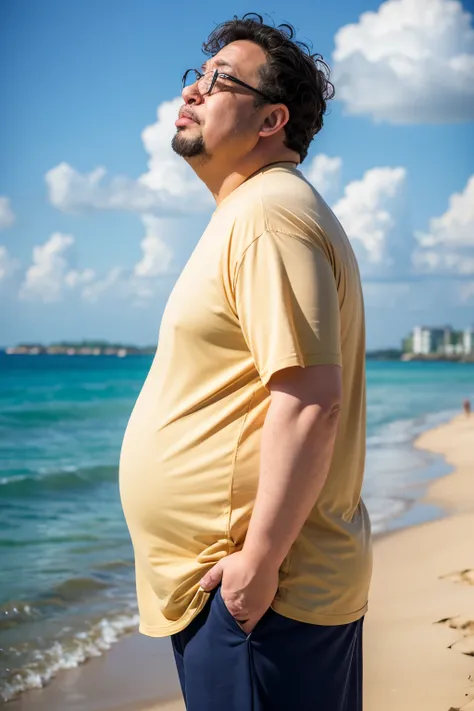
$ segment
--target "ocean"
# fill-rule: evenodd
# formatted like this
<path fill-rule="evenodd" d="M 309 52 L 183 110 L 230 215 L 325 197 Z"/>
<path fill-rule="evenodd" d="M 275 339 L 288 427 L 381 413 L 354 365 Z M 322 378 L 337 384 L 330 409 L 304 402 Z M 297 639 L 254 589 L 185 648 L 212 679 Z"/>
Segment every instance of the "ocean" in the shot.
<path fill-rule="evenodd" d="M 120 636 L 137 628 L 132 548 L 120 506 L 117 468 L 121 443 L 126 424 L 152 360 L 151 356 L 124 357 L 0 356 L 0 699 L 6 701 L 26 689 L 43 685 L 61 669 L 74 667 L 91 657 L 103 654 Z M 443 460 L 412 448 L 413 438 L 423 430 L 447 420 L 460 411 L 463 398 L 474 398 L 474 365 L 457 363 L 367 362 L 368 407 L 366 476 L 363 495 L 371 515 L 374 534 L 439 516 L 436 508 L 418 502 L 429 480 L 448 472 Z"/>

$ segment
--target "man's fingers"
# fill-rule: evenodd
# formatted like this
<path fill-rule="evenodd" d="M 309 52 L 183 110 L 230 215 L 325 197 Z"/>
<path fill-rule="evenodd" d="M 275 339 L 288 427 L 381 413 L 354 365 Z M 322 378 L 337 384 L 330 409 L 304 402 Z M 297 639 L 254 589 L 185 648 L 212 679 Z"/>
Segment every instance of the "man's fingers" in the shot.
<path fill-rule="evenodd" d="M 200 582 L 200 586 L 206 591 L 212 590 L 221 582 L 223 573 L 223 565 L 219 561 L 211 570 L 207 572 Z"/>

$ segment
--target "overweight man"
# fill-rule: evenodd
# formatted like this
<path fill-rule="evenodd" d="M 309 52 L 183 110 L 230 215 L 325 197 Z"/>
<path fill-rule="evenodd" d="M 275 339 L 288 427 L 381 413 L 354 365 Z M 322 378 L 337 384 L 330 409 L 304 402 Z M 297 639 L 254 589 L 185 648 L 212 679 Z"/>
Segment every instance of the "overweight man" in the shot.
<path fill-rule="evenodd" d="M 173 150 L 188 163 L 215 198 L 215 210 L 169 297 L 162 319 L 156 356 L 129 421 L 123 443 L 120 465 L 120 495 L 134 550 L 141 633 L 154 637 L 170 636 L 187 711 L 362 711 L 362 631 L 371 574 L 370 523 L 361 495 L 365 453 L 365 355 L 363 298 L 356 259 L 345 232 L 324 200 L 298 169 L 322 125 L 326 106 L 333 93 L 326 64 L 295 39 L 291 26 L 270 27 L 256 14 L 220 24 L 204 43 L 205 64 L 185 73 Z"/>

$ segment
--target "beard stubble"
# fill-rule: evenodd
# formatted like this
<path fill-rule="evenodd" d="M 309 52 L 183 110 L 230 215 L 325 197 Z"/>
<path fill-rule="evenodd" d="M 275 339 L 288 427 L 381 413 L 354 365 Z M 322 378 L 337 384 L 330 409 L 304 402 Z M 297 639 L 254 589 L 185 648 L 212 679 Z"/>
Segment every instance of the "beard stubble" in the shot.
<path fill-rule="evenodd" d="M 171 146 L 174 152 L 181 157 L 186 158 L 192 158 L 200 156 L 206 156 L 205 144 L 202 135 L 196 136 L 188 139 L 184 134 L 184 131 L 179 131 L 179 129 L 172 139 Z"/>

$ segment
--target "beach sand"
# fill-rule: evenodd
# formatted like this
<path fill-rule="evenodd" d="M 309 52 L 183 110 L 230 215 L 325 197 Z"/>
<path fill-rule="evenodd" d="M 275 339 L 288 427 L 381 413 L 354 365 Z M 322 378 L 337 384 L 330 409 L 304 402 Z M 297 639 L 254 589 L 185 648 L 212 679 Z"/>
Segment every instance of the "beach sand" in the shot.
<path fill-rule="evenodd" d="M 430 485 L 425 500 L 441 507 L 447 513 L 442 519 L 392 533 L 378 539 L 374 547 L 374 574 L 365 629 L 365 711 L 474 711 L 474 417 L 459 416 L 449 423 L 427 432 L 418 439 L 415 446 L 443 455 L 454 471 Z M 155 640 L 136 634 L 121 641 L 106 655 L 71 671 L 62 672 L 45 689 L 29 692 L 6 706 L 11 711 L 184 711 L 184 705 L 179 698 L 178 679 L 174 668 L 169 640 Z"/>
<path fill-rule="evenodd" d="M 375 545 L 374 575 L 367 618 L 365 645 L 365 711 L 471 711 L 474 706 L 474 418 L 459 416 L 450 423 L 424 433 L 414 445 L 442 455 L 454 469 L 451 474 L 434 482 L 428 490 L 426 500 L 439 505 L 447 512 L 445 518 L 398 532 L 382 539 Z"/>

